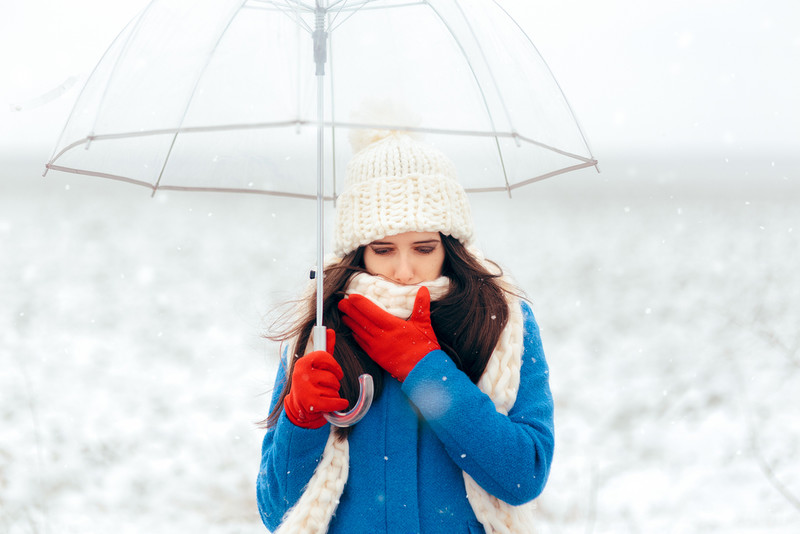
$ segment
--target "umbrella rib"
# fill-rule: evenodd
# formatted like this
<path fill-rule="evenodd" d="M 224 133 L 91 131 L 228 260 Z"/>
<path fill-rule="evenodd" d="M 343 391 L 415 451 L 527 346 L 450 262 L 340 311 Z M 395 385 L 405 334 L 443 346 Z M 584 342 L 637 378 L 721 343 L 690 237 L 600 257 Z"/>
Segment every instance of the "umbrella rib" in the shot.
<path fill-rule="evenodd" d="M 59 145 L 63 138 L 70 120 L 75 113 L 75 112 L 88 84 L 88 81 L 83 86 L 71 109 L 69 117 L 62 128 L 59 138 Z M 130 21 L 115 38 L 111 45 L 106 50 L 98 63 L 93 67 L 92 71 L 87 79 L 89 80 L 93 77 L 99 66 L 108 53 L 108 51 L 112 49 L 117 40 L 122 36 L 133 21 Z M 48 164 L 53 162 L 68 150 L 74 147 L 76 143 L 69 145 L 56 154 L 57 147 L 52 151 L 51 158 Z M 136 20 L 138 25 L 138 21 L 144 13 L 143 11 Z M 81 144 L 85 140 L 81 140 L 76 144 Z M 47 166 L 45 172 L 43 176 L 47 175 Z M 149 4 L 144 10 L 145 11 L 149 8 Z"/>
<path fill-rule="evenodd" d="M 245 9 L 256 9 L 268 11 L 276 11 L 285 12 L 286 10 L 283 4 L 280 4 L 274 1 L 264 0 L 248 0 L 250 4 L 264 4 L 262 5 L 246 5 L 242 7 Z M 303 5 L 300 6 L 308 10 L 309 8 Z M 297 10 L 291 7 L 288 9 Z"/>
<path fill-rule="evenodd" d="M 512 185 L 510 189 L 516 189 L 532 183 L 577 170 L 594 166 L 597 164 L 597 160 L 593 159 L 583 163 L 567 167 L 532 178 L 518 182 Z"/>
<path fill-rule="evenodd" d="M 340 27 L 346 22 L 355 14 L 366 4 L 363 4 L 356 9 L 357 10 L 352 10 L 349 14 L 336 25 L 332 26 L 338 16 L 338 14 L 342 12 L 342 10 L 339 10 L 334 18 L 331 22 L 329 26 L 328 32 L 331 33 Z"/>
<path fill-rule="evenodd" d="M 54 156 L 50 160 L 46 165 L 46 170 L 44 176 L 54 162 L 59 159 L 62 155 L 76 147 L 84 144 L 88 144 L 93 138 L 87 136 L 66 146 Z"/>
<path fill-rule="evenodd" d="M 179 186 L 174 186 L 166 185 L 159 189 L 166 190 L 180 191 L 201 192 L 228 193 L 239 193 L 256 194 L 292 198 L 296 198 L 310 200 L 316 200 L 317 196 L 315 195 L 258 189 L 227 188 L 217 187 L 201 187 Z M 322 196 L 323 200 L 328 201 L 334 200 L 333 196 Z"/>
<path fill-rule="evenodd" d="M 590 167 L 596 165 L 597 161 L 595 159 L 590 161 L 549 172 L 511 185 L 510 188 L 512 190 L 540 181 L 556 176 L 584 168 Z M 487 187 L 485 188 L 465 188 L 466 193 L 471 193 L 499 192 L 507 191 L 507 188 L 503 187 Z"/>
<path fill-rule="evenodd" d="M 514 125 L 494 74 L 494 72 L 487 58 L 484 50 L 479 40 L 469 19 L 464 12 L 461 5 L 456 0 L 455 4 L 462 16 L 479 51 L 488 72 L 491 81 L 494 87 L 506 118 L 510 131 L 515 132 Z M 498 155 L 500 159 L 501 166 L 509 197 L 511 196 L 511 191 L 502 150 L 500 146 L 499 139 L 495 138 Z M 496 129 L 493 118 L 487 108 L 487 112 L 493 130 Z"/>
<path fill-rule="evenodd" d="M 227 125 L 205 126 L 193 126 L 129 132 L 124 132 L 109 134 L 105 134 L 91 135 L 73 143 L 70 148 L 82 143 L 106 140 L 122 139 L 136 137 L 144 137 L 156 135 L 166 135 L 180 133 L 203 133 L 221 131 L 254 129 L 280 127 L 311 124 L 311 121 L 299 120 L 294 119 L 292 120 L 283 121 L 272 123 L 233 124 Z"/>
<path fill-rule="evenodd" d="M 118 175 L 100 172 L 55 165 L 48 163 L 46 166 L 48 170 L 52 170 L 70 173 L 102 178 L 120 181 L 136 185 L 140 185 L 152 190 L 153 186 L 151 183 Z"/>
<path fill-rule="evenodd" d="M 142 11 L 137 18 L 134 26 L 127 40 L 123 45 L 115 60 L 109 76 L 108 81 L 105 85 L 97 106 L 97 110 L 90 131 L 90 136 L 94 132 L 97 125 L 97 120 L 104 105 L 108 94 L 108 90 L 120 64 L 121 59 L 127 52 L 129 46 L 139 29 L 141 22 L 147 13 L 153 6 L 156 2 L 150 2 Z"/>
<path fill-rule="evenodd" d="M 219 131 L 258 129 L 294 126 L 316 125 L 316 121 L 299 120 L 295 119 L 270 123 L 233 124 L 210 126 L 199 126 L 107 134 L 91 135 L 79 140 L 64 148 L 51 162 L 55 161 L 66 152 L 79 145 L 91 142 L 157 135 L 167 135 L 181 133 L 203 133 Z M 562 155 L 585 162 L 596 161 L 596 160 L 553 147 L 515 132 L 492 132 L 473 130 L 454 130 L 398 125 L 336 122 L 336 126 L 342 128 L 400 130 L 404 131 L 425 133 L 437 135 L 458 135 L 468 137 L 478 137 L 515 138 L 525 142 Z M 330 127 L 335 124 L 325 121 L 325 127 Z"/>
<path fill-rule="evenodd" d="M 315 195 L 258 189 L 230 188 L 214 187 L 197 187 L 185 186 L 165 185 L 158 188 L 162 190 L 185 191 L 195 192 L 238 193 L 259 194 L 263 195 L 314 200 L 318 197 Z M 151 183 L 118 175 L 63 166 L 47 164 L 47 168 L 50 170 L 58 171 L 119 181 L 145 187 L 152 190 L 156 189 Z M 335 200 L 330 195 L 322 198 L 327 201 Z"/>
<path fill-rule="evenodd" d="M 178 124 L 178 129 L 174 132 L 173 137 L 168 150 L 166 154 L 159 174 L 153 189 L 153 196 L 159 187 L 164 173 L 170 159 L 182 126 L 194 99 L 197 89 L 204 75 L 219 44 L 231 26 L 232 22 L 241 11 L 247 0 L 243 0 L 237 9 L 233 10 L 225 25 L 221 30 L 217 39 L 213 46 L 208 52 L 205 63 L 195 79 L 195 82 L 190 93 Z"/>
<path fill-rule="evenodd" d="M 345 8 L 341 8 L 340 11 L 351 11 L 364 9 L 367 10 L 392 9 L 396 8 L 407 7 L 422 5 L 428 5 L 427 0 L 414 1 L 380 6 L 364 7 L 375 2 L 377 0 L 365 0 L 359 5 L 355 5 Z"/>
<path fill-rule="evenodd" d="M 359 10 L 354 11 L 343 20 L 339 25 L 335 26 L 334 25 L 339 15 L 347 6 L 348 0 L 340 0 L 333 3 L 328 6 L 328 13 L 339 5 L 341 4 L 341 8 L 335 9 L 335 13 L 332 19 L 328 20 L 328 34 L 332 33 L 334 29 L 340 26 L 349 19 L 351 15 L 355 13 Z M 363 2 L 360 7 L 367 4 L 369 0 Z"/>
<path fill-rule="evenodd" d="M 334 8 L 340 4 L 344 3 L 345 5 L 350 0 L 337 0 L 328 5 L 328 8 L 329 10 Z M 368 1 L 370 0 L 365 0 Z M 339 11 L 338 9 L 337 12 Z"/>
<path fill-rule="evenodd" d="M 218 188 L 163 185 L 159 189 L 166 190 L 204 192 L 223 192 L 256 194 L 313 200 L 317 199 L 315 195 L 284 192 L 278 191 L 235 188 Z M 48 163 L 46 167 L 51 170 L 115 180 L 145 187 L 152 190 L 154 186 L 148 182 L 117 175 L 62 166 Z M 598 161 L 593 160 L 551 172 L 512 185 L 510 189 L 514 189 L 555 176 L 595 165 Z M 486 188 L 465 188 L 466 193 L 502 192 L 506 191 L 506 187 L 490 187 Z M 335 200 L 333 196 L 324 196 L 324 200 L 328 201 Z"/>
<path fill-rule="evenodd" d="M 284 2 L 286 6 L 292 11 L 294 15 L 295 21 L 297 23 L 310 33 L 313 33 L 313 29 L 302 17 L 298 9 L 298 5 L 304 8 L 309 11 L 313 11 L 313 9 L 298 2 L 295 2 L 293 5 L 289 0 L 285 0 Z M 287 14 L 285 10 L 283 14 Z"/>
<path fill-rule="evenodd" d="M 315 11 L 315 7 L 308 4 L 306 4 L 298 0 L 295 0 L 293 3 L 297 6 L 303 7 L 304 8 L 310 12 L 314 12 Z M 288 0 L 287 0 L 287 2 L 288 4 Z"/>
<path fill-rule="evenodd" d="M 342 7 L 338 9 L 334 19 L 330 22 L 329 33 L 340 27 L 355 14 L 362 9 L 366 10 L 389 9 L 422 5 L 427 5 L 426 1 L 409 2 L 402 4 L 396 4 L 380 6 L 367 7 L 377 0 L 365 0 L 358 4 L 352 4 L 349 6 L 346 5 L 349 0 L 340 0 L 329 7 L 343 3 Z M 340 13 L 349 11 L 350 13 L 344 19 L 334 26 L 333 24 Z"/>
<path fill-rule="evenodd" d="M 288 17 L 299 26 L 308 32 L 313 34 L 313 29 L 303 20 L 298 10 L 298 5 L 307 11 L 313 12 L 313 9 L 300 3 L 296 2 L 290 5 L 290 0 L 284 0 L 283 5 L 277 2 L 265 0 L 248 0 L 251 2 L 265 4 L 265 6 L 246 5 L 242 5 L 242 9 L 249 9 L 267 11 L 276 11 Z M 275 9 L 270 9 L 266 6 L 270 6 Z"/>
<path fill-rule="evenodd" d="M 491 80 L 494 86 L 510 128 L 512 132 L 515 131 L 509 111 L 504 100 L 490 63 L 487 58 L 480 41 L 475 33 L 474 28 L 469 19 L 464 12 L 462 7 L 456 0 L 454 3 L 464 19 L 485 64 Z"/>
<path fill-rule="evenodd" d="M 500 161 L 501 167 L 503 173 L 504 179 L 506 185 L 505 189 L 507 192 L 509 198 L 511 198 L 511 190 L 510 185 L 508 181 L 508 176 L 502 150 L 500 146 L 499 138 L 495 137 L 494 139 Z"/>
<path fill-rule="evenodd" d="M 476 73 L 473 65 L 462 44 L 449 24 L 445 20 L 435 7 L 426 2 L 448 31 L 460 50 L 464 59 L 468 66 L 481 96 L 492 130 L 496 133 L 496 127 L 488 103 L 484 89 Z M 509 183 L 502 151 L 500 147 L 499 141 L 495 135 L 496 144 L 506 187 L 510 195 L 510 190 Z M 464 16 L 463 10 L 461 15 Z"/>
<path fill-rule="evenodd" d="M 361 10 L 368 10 L 389 9 L 422 5 L 427 5 L 427 1 L 408 2 L 403 4 L 397 4 L 368 7 L 377 0 L 365 0 L 358 4 L 344 5 L 340 8 L 336 10 L 336 14 L 330 23 L 328 32 L 331 33 L 340 27 L 355 14 Z M 335 25 L 334 24 L 338 15 L 343 12 L 350 12 L 345 18 Z M 330 8 L 342 3 L 347 4 L 348 0 L 340 0 L 328 7 Z"/>
<path fill-rule="evenodd" d="M 514 133 L 512 136 L 520 139 L 524 141 L 559 154 L 583 161 L 587 163 L 592 162 L 596 163 L 597 162 L 590 153 L 590 157 L 586 157 L 563 150 L 529 138 L 520 134 Z"/>
<path fill-rule="evenodd" d="M 304 3 L 298 0 L 284 0 L 283 4 L 287 7 L 293 11 L 298 12 L 298 7 L 303 9 L 308 12 L 313 13 L 316 9 L 312 6 Z M 281 7 L 278 2 L 273 1 L 269 0 L 252 0 L 253 2 L 258 3 L 262 3 L 275 6 L 276 8 L 280 9 Z"/>
<path fill-rule="evenodd" d="M 564 92 L 546 61 L 541 55 L 533 42 L 517 21 L 508 13 L 506 9 L 497 2 L 497 0 L 493 0 L 494 4 L 507 15 L 510 20 L 514 23 L 539 56 L 553 81 L 560 92 L 570 114 L 578 129 L 578 131 L 589 154 L 592 159 L 594 158 L 591 149 L 578 120 Z"/>
<path fill-rule="evenodd" d="M 417 132 L 438 135 L 457 135 L 469 137 L 483 137 L 506 138 L 517 139 L 525 142 L 556 153 L 585 162 L 597 161 L 592 158 L 589 158 L 554 147 L 515 132 L 488 131 L 468 130 L 453 130 L 422 127 L 413 127 L 401 125 L 375 124 L 355 123 L 338 123 L 338 127 L 365 129 L 376 129 L 399 130 L 411 132 Z"/>

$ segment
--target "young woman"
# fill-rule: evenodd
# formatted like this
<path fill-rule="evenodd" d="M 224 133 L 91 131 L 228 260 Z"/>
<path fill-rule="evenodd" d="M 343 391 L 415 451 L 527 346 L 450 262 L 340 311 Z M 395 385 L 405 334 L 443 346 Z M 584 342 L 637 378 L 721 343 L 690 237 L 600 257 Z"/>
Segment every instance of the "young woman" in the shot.
<path fill-rule="evenodd" d="M 309 339 L 314 320 L 314 296 L 308 297 L 304 316 L 278 338 L 289 341 L 289 354 L 278 370 L 256 489 L 259 509 L 266 528 L 279 533 L 529 533 L 535 525 L 532 502 L 543 490 L 549 473 L 554 446 L 553 405 L 548 382 L 548 369 L 533 313 L 495 266 L 470 247 L 474 232 L 465 193 L 456 180 L 453 165 L 441 152 L 400 132 L 384 132 L 357 153 L 348 166 L 346 190 L 338 200 L 334 246 L 338 259 L 325 268 L 324 317 L 328 330 L 326 351 L 312 351 Z M 348 428 L 332 427 L 323 416 L 327 412 L 347 410 L 358 398 L 358 376 L 366 371 L 375 381 L 375 400 L 363 420 Z"/>

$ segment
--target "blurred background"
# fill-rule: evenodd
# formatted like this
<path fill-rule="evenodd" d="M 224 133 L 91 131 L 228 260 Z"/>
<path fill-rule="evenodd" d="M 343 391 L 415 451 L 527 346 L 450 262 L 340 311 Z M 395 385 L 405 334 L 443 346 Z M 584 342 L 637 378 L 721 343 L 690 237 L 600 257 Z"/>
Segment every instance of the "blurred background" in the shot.
<path fill-rule="evenodd" d="M 677 532 L 794 533 L 800 525 L 800 311 L 799 236 L 800 166 L 800 6 L 790 1 L 698 0 L 660 3 L 501 0 L 526 30 L 560 82 L 600 162 L 600 175 L 591 168 L 519 189 L 510 203 L 505 197 L 472 197 L 479 246 L 513 275 L 531 300 L 542 331 L 556 403 L 557 447 L 550 483 L 539 501 L 541 533 Z M 263 532 L 254 504 L 261 432 L 254 424 L 265 416 L 277 360 L 277 346 L 263 338 L 276 306 L 297 296 L 314 261 L 314 215 L 312 203 L 243 196 L 161 192 L 151 199 L 147 189 L 80 176 L 41 174 L 82 84 L 114 36 L 147 2 L 33 1 L 5 3 L 0 21 L 0 429 L 0 532 Z"/>

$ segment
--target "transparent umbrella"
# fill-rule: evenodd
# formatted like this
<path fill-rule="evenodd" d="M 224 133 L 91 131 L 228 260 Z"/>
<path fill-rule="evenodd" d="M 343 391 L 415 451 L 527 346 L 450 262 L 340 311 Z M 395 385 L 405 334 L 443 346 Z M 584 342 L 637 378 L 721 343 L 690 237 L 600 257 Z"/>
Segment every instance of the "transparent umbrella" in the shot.
<path fill-rule="evenodd" d="M 337 197 L 351 149 L 346 137 L 361 130 L 384 129 L 418 132 L 453 159 L 466 192 L 511 191 L 521 186 L 597 163 L 557 82 L 529 38 L 496 1 L 477 0 L 154 0 L 123 30 L 98 63 L 77 100 L 46 169 L 120 180 L 158 190 L 213 191 L 297 197 L 317 200 L 317 266 L 323 265 L 323 204 Z M 322 276 L 317 277 L 317 322 L 314 339 L 325 347 L 321 308 Z M 333 424 L 350 425 L 369 407 L 365 397 L 355 413 L 331 415 Z M 377 101 L 408 112 L 382 115 L 364 111 L 376 108 Z"/>

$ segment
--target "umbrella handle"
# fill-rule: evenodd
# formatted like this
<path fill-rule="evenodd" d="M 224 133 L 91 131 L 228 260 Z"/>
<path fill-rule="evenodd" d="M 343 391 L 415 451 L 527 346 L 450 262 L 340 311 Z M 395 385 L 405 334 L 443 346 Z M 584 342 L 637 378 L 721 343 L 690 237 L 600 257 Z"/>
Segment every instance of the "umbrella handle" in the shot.
<path fill-rule="evenodd" d="M 332 412 L 324 414 L 325 419 L 329 421 L 332 425 L 339 427 L 348 427 L 354 425 L 365 416 L 371 405 L 374 394 L 374 388 L 372 376 L 369 374 L 361 374 L 358 379 L 360 387 L 359 397 L 354 407 L 350 410 L 346 412 Z"/>
<path fill-rule="evenodd" d="M 374 383 L 371 375 L 366 373 L 360 375 L 358 379 L 360 387 L 359 396 L 355 405 L 352 409 L 346 412 L 331 412 L 324 414 L 325 419 L 335 426 L 344 428 L 354 425 L 364 417 L 369 409 L 372 403 L 374 395 Z M 325 326 L 315 325 L 313 329 L 314 350 L 325 350 L 326 330 Z"/>

